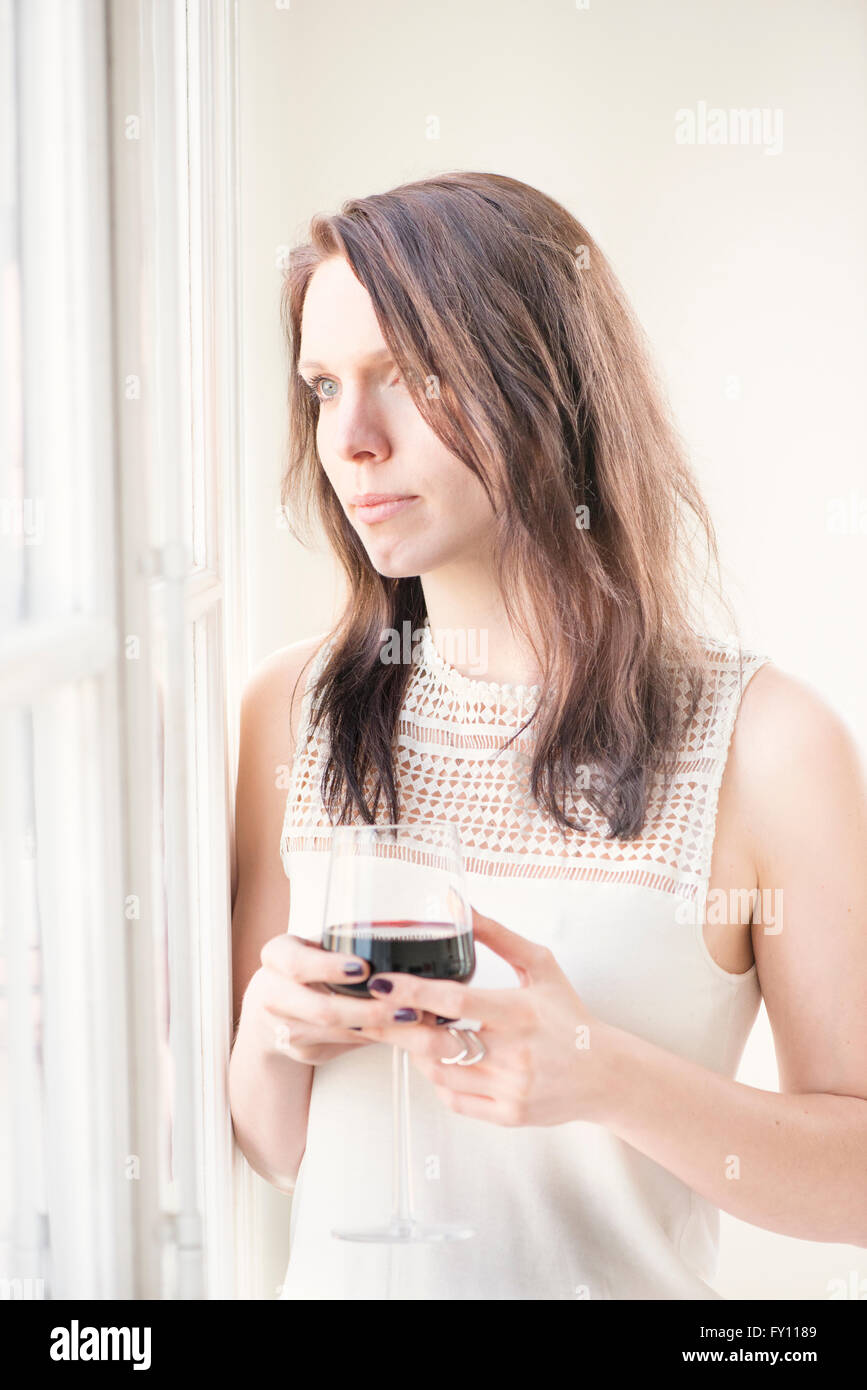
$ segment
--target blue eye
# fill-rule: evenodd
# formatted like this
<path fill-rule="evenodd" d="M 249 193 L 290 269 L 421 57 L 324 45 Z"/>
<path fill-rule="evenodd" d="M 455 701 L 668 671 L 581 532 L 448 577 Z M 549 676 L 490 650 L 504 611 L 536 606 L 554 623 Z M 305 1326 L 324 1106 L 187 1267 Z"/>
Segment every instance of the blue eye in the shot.
<path fill-rule="evenodd" d="M 334 395 L 321 396 L 317 388 L 321 382 L 331 382 L 336 385 L 333 378 L 322 375 L 317 375 L 308 383 L 305 381 L 307 388 L 314 400 L 321 403 L 326 400 L 334 399 Z"/>
<path fill-rule="evenodd" d="M 321 383 L 330 382 L 336 386 L 338 386 L 334 379 L 324 375 L 317 375 L 308 382 L 303 378 L 304 384 L 312 398 L 320 404 L 335 399 L 337 393 L 322 395 L 320 394 L 318 389 Z M 389 384 L 393 386 L 398 386 L 403 384 L 403 378 L 398 375 L 396 379 Z"/>

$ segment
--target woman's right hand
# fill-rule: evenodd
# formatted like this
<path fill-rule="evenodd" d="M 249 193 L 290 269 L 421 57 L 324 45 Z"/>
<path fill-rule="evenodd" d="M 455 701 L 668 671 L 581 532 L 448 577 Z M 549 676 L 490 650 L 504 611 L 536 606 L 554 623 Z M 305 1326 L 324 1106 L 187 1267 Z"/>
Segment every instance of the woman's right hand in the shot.
<path fill-rule="evenodd" d="M 359 957 L 329 950 L 302 938 L 283 933 L 267 941 L 261 951 L 261 968 L 256 971 L 245 994 L 242 1012 L 252 1007 L 273 1038 L 273 1051 L 312 1066 L 337 1056 L 351 1048 L 375 1042 L 354 1029 L 394 1026 L 395 1010 L 384 1000 L 335 994 L 324 988 L 326 984 L 357 984 L 368 978 L 370 966 Z M 416 1020 L 397 1020 L 407 1028 L 428 1018 L 421 1013 Z M 348 974 L 347 967 L 362 967 Z"/>

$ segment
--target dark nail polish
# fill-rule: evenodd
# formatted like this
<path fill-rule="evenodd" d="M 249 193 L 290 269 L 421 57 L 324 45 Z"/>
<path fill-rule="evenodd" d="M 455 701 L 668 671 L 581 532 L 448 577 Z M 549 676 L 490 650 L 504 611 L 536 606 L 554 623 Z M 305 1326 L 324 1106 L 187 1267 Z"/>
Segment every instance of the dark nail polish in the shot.
<path fill-rule="evenodd" d="M 443 1017 L 437 1016 L 435 1020 L 437 1025 L 445 1025 L 450 1024 L 455 1022 L 455 1020 L 450 1018 Z"/>
<path fill-rule="evenodd" d="M 363 974 L 365 968 L 363 964 L 359 962 L 352 962 L 344 966 L 344 974 L 351 976 L 358 976 Z"/>
<path fill-rule="evenodd" d="M 380 978 L 376 978 L 368 982 L 368 989 L 374 993 L 387 994 L 391 992 L 393 988 L 393 983 L 389 980 Z"/>
<path fill-rule="evenodd" d="M 395 1012 L 393 1016 L 395 1021 L 406 1022 L 417 1021 L 418 1017 L 417 1010 L 410 1008 L 402 1008 Z"/>

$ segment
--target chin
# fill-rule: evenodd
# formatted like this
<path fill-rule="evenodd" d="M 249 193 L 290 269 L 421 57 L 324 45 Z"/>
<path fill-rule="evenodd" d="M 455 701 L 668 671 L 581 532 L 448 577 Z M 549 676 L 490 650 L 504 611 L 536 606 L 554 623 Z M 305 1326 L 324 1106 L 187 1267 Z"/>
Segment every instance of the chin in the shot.
<path fill-rule="evenodd" d="M 365 549 L 372 566 L 385 578 L 398 579 L 421 576 L 439 569 L 453 562 L 467 553 L 468 548 L 465 537 L 461 536 L 458 544 L 443 526 L 436 528 L 441 533 L 436 536 L 431 534 L 433 527 L 427 527 L 422 534 L 416 536 L 368 537 L 365 543 Z M 470 544 L 476 543 L 474 537 Z"/>
<path fill-rule="evenodd" d="M 374 556 L 368 555 L 374 567 L 381 576 L 391 579 L 401 579 L 419 576 L 420 570 L 409 561 L 401 562 L 379 559 Z"/>
<path fill-rule="evenodd" d="M 428 547 L 413 546 L 405 542 L 389 547 L 366 546 L 369 560 L 379 574 L 386 578 L 395 579 L 415 577 L 437 566 L 442 561 L 437 557 L 431 557 Z"/>

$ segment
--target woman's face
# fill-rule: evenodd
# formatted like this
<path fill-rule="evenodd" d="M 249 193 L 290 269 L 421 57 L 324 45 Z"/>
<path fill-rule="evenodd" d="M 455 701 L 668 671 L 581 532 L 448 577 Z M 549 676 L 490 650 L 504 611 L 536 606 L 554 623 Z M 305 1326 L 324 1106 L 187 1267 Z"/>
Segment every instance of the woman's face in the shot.
<path fill-rule="evenodd" d="M 482 486 L 470 469 L 444 446 L 418 412 L 383 339 L 370 297 L 344 258 L 335 256 L 318 266 L 308 286 L 303 309 L 299 372 L 320 397 L 317 444 L 322 465 L 351 525 L 356 530 L 377 572 L 393 578 L 423 575 L 453 563 L 484 560 L 489 551 L 493 529 L 493 511 Z M 383 496 L 407 500 L 364 507 L 364 495 L 375 500 Z"/>

